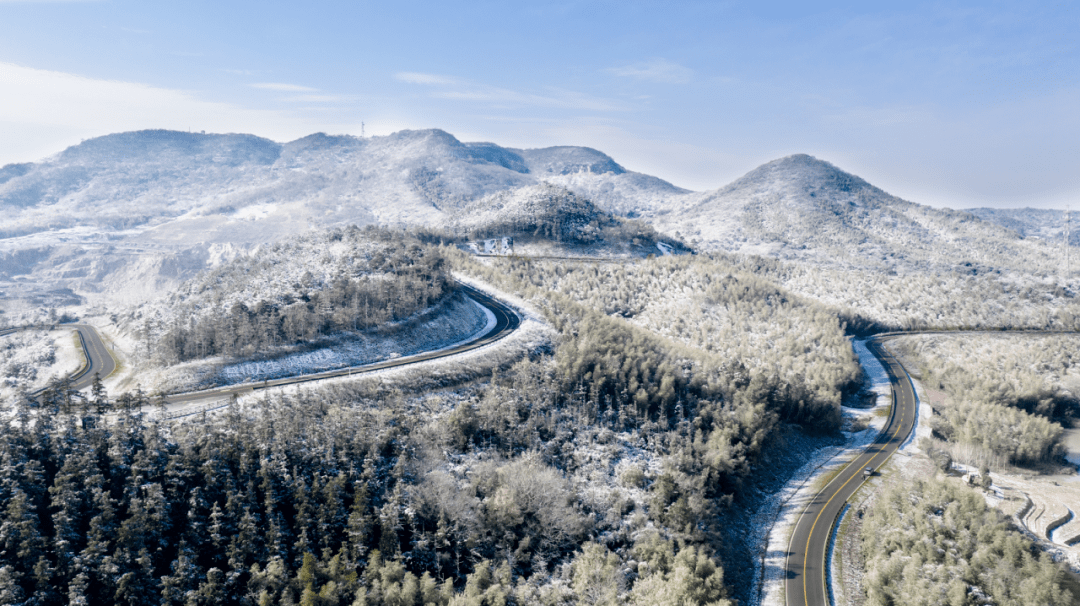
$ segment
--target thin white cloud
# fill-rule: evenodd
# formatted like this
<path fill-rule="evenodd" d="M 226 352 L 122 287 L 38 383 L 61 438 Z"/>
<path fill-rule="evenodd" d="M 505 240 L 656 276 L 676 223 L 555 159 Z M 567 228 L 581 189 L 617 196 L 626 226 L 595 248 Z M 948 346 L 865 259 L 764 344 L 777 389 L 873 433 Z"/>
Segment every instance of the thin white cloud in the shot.
<path fill-rule="evenodd" d="M 258 83 L 250 84 L 251 87 L 259 89 L 284 92 L 317 92 L 318 89 L 310 87 L 285 83 L 278 83 L 268 82 L 266 83 Z"/>
<path fill-rule="evenodd" d="M 346 95 L 320 94 L 306 94 L 290 96 L 283 99 L 288 102 L 311 103 L 338 103 L 357 101 L 361 97 Z"/>
<path fill-rule="evenodd" d="M 663 59 L 654 59 L 649 61 L 637 63 L 620 67 L 611 68 L 607 71 L 618 76 L 662 83 L 685 83 L 692 80 L 694 73 L 691 69 L 676 63 Z"/>
<path fill-rule="evenodd" d="M 403 72 L 395 75 L 396 79 L 404 82 L 432 87 L 438 89 L 431 96 L 442 99 L 476 102 L 500 106 L 526 106 L 601 111 L 618 111 L 624 109 L 623 105 L 614 101 L 593 96 L 578 92 L 555 88 L 547 88 L 542 93 L 524 92 L 472 82 L 447 76 L 412 72 Z"/>
<path fill-rule="evenodd" d="M 0 163 L 35 160 L 85 138 L 116 132 L 155 128 L 220 132 L 248 132 L 282 141 L 327 129 L 328 125 L 312 121 L 292 112 L 252 109 L 232 104 L 202 100 L 191 92 L 154 87 L 137 83 L 89 78 L 71 74 L 30 68 L 8 63 L 0 63 L 0 141 L 6 142 L 0 152 Z"/>
<path fill-rule="evenodd" d="M 451 77 L 414 72 L 400 72 L 394 76 L 397 80 L 413 84 L 430 85 L 455 85 L 460 84 L 463 82 Z"/>

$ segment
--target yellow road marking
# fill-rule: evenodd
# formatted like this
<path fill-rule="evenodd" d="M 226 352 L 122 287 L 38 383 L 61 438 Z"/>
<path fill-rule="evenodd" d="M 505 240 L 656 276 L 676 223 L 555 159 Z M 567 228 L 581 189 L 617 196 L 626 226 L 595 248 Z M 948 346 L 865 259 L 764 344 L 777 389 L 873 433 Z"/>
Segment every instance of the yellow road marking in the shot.
<path fill-rule="evenodd" d="M 806 546 L 804 553 L 808 555 L 811 541 L 818 521 L 831 501 L 837 496 L 849 482 L 859 475 L 854 473 L 848 480 L 832 493 L 833 494 L 821 508 L 809 532 Z M 804 603 L 809 606 L 807 588 L 807 575 L 808 557 L 804 556 L 803 579 Z M 898 425 L 890 440 L 895 439 L 903 425 L 903 420 Z M 884 451 L 880 451 L 869 460 L 870 464 Z M 825 565 L 825 558 L 823 553 L 822 564 Z M 906 413 L 904 413 L 904 419 L 906 419 Z M 827 550 L 828 541 L 825 544 Z"/>

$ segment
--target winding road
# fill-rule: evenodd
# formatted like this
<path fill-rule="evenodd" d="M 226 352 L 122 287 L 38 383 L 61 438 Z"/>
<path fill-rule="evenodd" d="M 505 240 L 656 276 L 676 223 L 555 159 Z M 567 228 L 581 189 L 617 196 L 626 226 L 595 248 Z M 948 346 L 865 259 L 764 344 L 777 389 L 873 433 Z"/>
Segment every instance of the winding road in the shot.
<path fill-rule="evenodd" d="M 797 521 L 788 545 L 785 567 L 785 593 L 787 606 L 822 606 L 830 603 L 826 583 L 826 567 L 827 549 L 834 525 L 846 502 L 865 481 L 863 470 L 868 466 L 877 471 L 907 438 L 914 426 L 917 410 L 914 388 L 904 368 L 882 345 L 881 340 L 867 340 L 867 346 L 883 365 L 890 378 L 893 401 L 888 422 L 875 441 L 845 467 L 817 493 L 803 511 Z"/>
<path fill-rule="evenodd" d="M 80 341 L 84 356 L 84 363 L 78 370 L 69 377 L 72 389 L 80 390 L 90 386 L 93 382 L 95 375 L 105 378 L 116 370 L 117 364 L 94 327 L 83 324 L 61 324 L 54 327 L 48 326 L 13 327 L 0 330 L 0 336 L 5 336 L 24 329 L 35 328 L 46 330 L 53 328 L 69 328 L 74 329 Z"/>
<path fill-rule="evenodd" d="M 63 325 L 75 329 L 80 340 L 86 361 L 81 369 L 71 376 L 72 388 L 78 390 L 91 386 L 96 375 L 103 379 L 113 373 L 117 367 L 115 360 L 109 352 L 96 330 L 90 325 L 79 324 Z"/>
<path fill-rule="evenodd" d="M 393 367 L 398 367 L 450 356 L 481 347 L 504 337 L 518 328 L 521 322 L 520 316 L 509 306 L 473 287 L 458 282 L 459 287 L 470 298 L 487 309 L 495 316 L 496 324 L 486 332 L 473 340 L 450 348 L 408 356 L 373 364 L 260 382 L 233 385 L 209 390 L 164 396 L 166 405 L 170 408 L 185 407 L 230 399 L 233 394 L 244 394 L 259 390 L 375 371 Z"/>
<path fill-rule="evenodd" d="M 375 371 L 393 367 L 399 367 L 458 354 L 481 347 L 504 337 L 518 328 L 522 319 L 512 308 L 491 296 L 466 284 L 458 283 L 458 287 L 470 298 L 491 312 L 496 320 L 494 326 L 483 334 L 468 342 L 449 348 L 394 359 L 373 364 L 259 382 L 232 385 L 203 391 L 165 395 L 166 408 L 173 410 L 209 403 L 227 401 L 234 395 L 244 394 L 259 390 Z M 103 379 L 116 370 L 117 365 L 96 330 L 92 326 L 83 324 L 66 324 L 61 326 L 75 329 L 82 345 L 86 360 L 83 366 L 71 376 L 72 388 L 79 390 L 91 385 L 96 374 Z M 10 334 L 22 328 L 17 327 L 0 330 L 0 336 Z M 173 413 L 172 419 L 186 415 Z"/>

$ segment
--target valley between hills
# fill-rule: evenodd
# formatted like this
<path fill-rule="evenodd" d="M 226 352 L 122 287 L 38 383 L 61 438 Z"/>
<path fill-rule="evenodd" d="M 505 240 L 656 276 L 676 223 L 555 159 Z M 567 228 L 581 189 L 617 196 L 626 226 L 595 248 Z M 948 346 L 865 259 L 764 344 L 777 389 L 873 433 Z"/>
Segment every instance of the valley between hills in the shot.
<path fill-rule="evenodd" d="M 801 154 L 771 161 L 720 189 L 697 193 L 627 169 L 600 151 L 577 147 L 512 149 L 429 130 L 366 138 L 317 135 L 282 144 L 250 135 L 139 131 L 91 139 L 42 161 L 0 167 L 0 393 L 9 422 L 0 425 L 0 603 L 325 604 L 1074 604 L 1080 597 L 1080 475 L 1080 307 L 1075 279 L 1063 260 L 1061 215 L 1030 209 L 937 209 L 897 198 L 823 160 Z"/>

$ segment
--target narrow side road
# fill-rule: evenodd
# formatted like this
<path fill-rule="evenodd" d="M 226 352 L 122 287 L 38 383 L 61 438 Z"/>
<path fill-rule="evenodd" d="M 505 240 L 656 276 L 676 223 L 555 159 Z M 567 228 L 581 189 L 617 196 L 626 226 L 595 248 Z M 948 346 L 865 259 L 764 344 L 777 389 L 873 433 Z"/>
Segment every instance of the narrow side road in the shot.
<path fill-rule="evenodd" d="M 845 503 L 865 481 L 863 470 L 868 466 L 877 471 L 906 439 L 913 429 L 917 413 L 914 388 L 904 368 L 882 345 L 879 340 L 869 340 L 866 345 L 887 370 L 892 386 L 892 409 L 888 422 L 877 439 L 843 469 L 811 500 L 798 519 L 788 545 L 785 569 L 785 593 L 787 606 L 823 606 L 829 604 L 826 580 L 826 549 L 836 520 Z"/>

